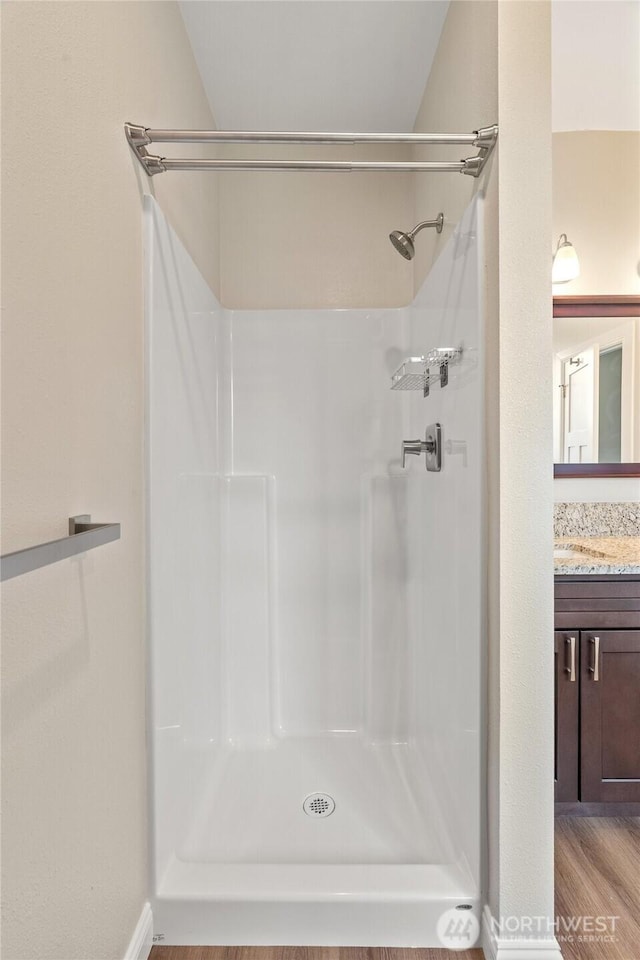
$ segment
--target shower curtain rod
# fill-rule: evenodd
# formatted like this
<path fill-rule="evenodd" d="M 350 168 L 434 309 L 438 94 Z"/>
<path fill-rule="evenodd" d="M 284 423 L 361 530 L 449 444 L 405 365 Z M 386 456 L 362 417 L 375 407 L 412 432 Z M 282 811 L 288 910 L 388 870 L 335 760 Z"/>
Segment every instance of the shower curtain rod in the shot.
<path fill-rule="evenodd" d="M 480 175 L 488 157 L 496 142 L 498 131 L 497 125 L 481 128 L 469 134 L 422 134 L 289 132 L 164 130 L 125 123 L 126 139 L 149 177 L 170 170 L 330 171 L 339 172 L 383 171 L 394 172 L 459 172 L 476 177 Z M 154 143 L 290 144 L 398 144 L 421 145 L 446 144 L 467 144 L 478 147 L 478 155 L 456 162 L 418 161 L 322 161 L 227 159 L 174 159 L 150 154 L 146 148 Z"/>
<path fill-rule="evenodd" d="M 206 142 L 229 143 L 294 143 L 298 144 L 311 143 L 323 144 L 338 143 L 346 144 L 365 143 L 449 144 L 466 144 L 480 147 L 494 141 L 497 130 L 495 126 L 484 128 L 471 133 L 459 134 L 396 133 L 308 132 L 227 131 L 211 130 L 184 130 L 144 128 L 129 124 L 144 144 L 155 142 L 201 143 Z"/>

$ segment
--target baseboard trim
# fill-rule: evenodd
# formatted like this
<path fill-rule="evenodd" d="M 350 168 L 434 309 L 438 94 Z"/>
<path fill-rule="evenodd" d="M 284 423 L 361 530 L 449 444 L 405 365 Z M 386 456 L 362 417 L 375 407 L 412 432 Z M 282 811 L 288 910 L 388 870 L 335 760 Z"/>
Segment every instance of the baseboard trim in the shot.
<path fill-rule="evenodd" d="M 123 960 L 148 960 L 153 943 L 153 915 L 150 903 L 146 902 L 143 907 Z"/>
<path fill-rule="evenodd" d="M 588 817 L 640 817 L 640 802 L 564 802 L 555 802 L 555 816 Z"/>
<path fill-rule="evenodd" d="M 482 916 L 481 944 L 486 960 L 562 960 L 560 948 L 555 938 L 541 940 L 527 939 L 529 940 L 503 938 L 496 935 L 496 925 L 489 907 L 485 905 Z"/>
<path fill-rule="evenodd" d="M 491 911 L 488 905 L 485 905 L 482 912 L 481 933 L 481 946 L 484 952 L 485 960 L 496 960 L 498 945 Z"/>

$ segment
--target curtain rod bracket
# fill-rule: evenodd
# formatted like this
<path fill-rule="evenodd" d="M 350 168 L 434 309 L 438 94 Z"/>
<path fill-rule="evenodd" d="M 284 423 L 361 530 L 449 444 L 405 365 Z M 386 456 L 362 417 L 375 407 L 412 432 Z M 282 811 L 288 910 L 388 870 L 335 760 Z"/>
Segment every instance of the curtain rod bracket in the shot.
<path fill-rule="evenodd" d="M 486 161 L 487 152 L 485 152 L 483 156 L 481 151 L 481 155 L 469 158 L 463 160 L 463 166 L 461 172 L 466 175 L 472 176 L 476 178 L 479 177 Z"/>
<path fill-rule="evenodd" d="M 486 149 L 490 151 L 494 146 L 497 139 L 498 131 L 498 126 L 494 124 L 490 126 L 479 129 L 475 131 L 476 136 L 473 145 L 477 147 Z"/>
<path fill-rule="evenodd" d="M 138 148 L 148 145 L 152 142 L 147 133 L 147 128 L 126 122 L 124 125 L 125 133 L 127 140 L 132 148 L 137 151 Z"/>
<path fill-rule="evenodd" d="M 153 176 L 160 173 L 166 172 L 167 168 L 164 163 L 164 158 L 149 154 L 143 146 L 137 153 L 140 161 L 148 175 Z"/>
<path fill-rule="evenodd" d="M 137 159 L 140 163 L 148 176 L 153 176 L 159 173 L 165 172 L 166 168 L 163 162 L 163 158 L 148 153 L 147 146 L 153 142 L 149 136 L 145 127 L 127 122 L 124 124 L 125 134 L 128 143 Z"/>

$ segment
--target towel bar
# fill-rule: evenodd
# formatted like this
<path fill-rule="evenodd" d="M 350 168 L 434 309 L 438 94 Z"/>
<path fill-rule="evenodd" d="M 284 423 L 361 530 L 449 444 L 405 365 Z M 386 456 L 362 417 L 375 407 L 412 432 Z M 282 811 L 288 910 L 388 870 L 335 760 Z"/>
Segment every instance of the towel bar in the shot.
<path fill-rule="evenodd" d="M 119 523 L 91 523 L 91 515 L 79 515 L 69 518 L 69 535 L 65 537 L 9 553 L 0 557 L 0 581 L 5 581 L 113 541 L 120 539 L 121 531 Z"/>

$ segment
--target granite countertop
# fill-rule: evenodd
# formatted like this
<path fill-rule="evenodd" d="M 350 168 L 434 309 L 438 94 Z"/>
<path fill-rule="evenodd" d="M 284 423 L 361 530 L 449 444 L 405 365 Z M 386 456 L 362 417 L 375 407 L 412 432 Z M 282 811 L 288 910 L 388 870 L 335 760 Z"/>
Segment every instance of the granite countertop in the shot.
<path fill-rule="evenodd" d="M 555 538 L 555 550 L 561 549 L 571 551 L 573 555 L 565 557 L 554 557 L 554 575 L 640 574 L 640 536 L 576 537 L 567 536 Z"/>

